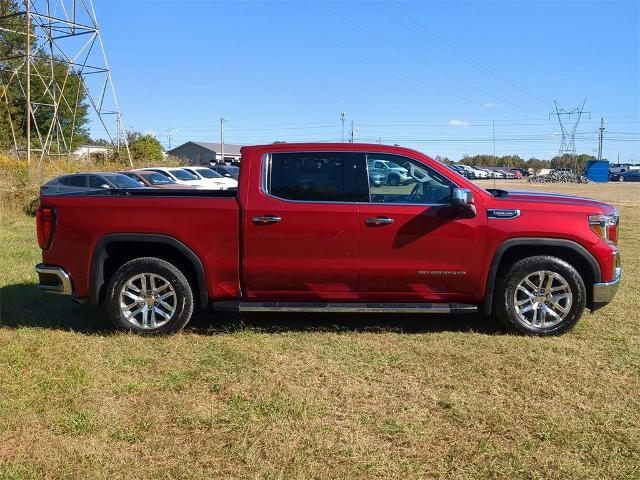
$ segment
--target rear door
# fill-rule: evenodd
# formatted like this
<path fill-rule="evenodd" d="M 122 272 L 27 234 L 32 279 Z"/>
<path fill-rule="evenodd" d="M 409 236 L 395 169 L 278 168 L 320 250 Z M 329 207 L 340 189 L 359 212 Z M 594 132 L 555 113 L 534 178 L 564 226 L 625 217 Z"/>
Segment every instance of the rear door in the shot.
<path fill-rule="evenodd" d="M 352 152 L 284 152 L 264 155 L 262 159 L 260 189 L 252 192 L 244 211 L 243 229 L 245 250 L 244 287 L 248 298 L 289 300 L 357 299 L 359 234 L 358 201 L 364 198 L 358 191 L 354 158 Z"/>
<path fill-rule="evenodd" d="M 446 176 L 415 159 L 398 155 L 367 153 L 366 157 L 359 160 L 363 165 L 374 165 L 379 160 L 387 160 L 407 169 L 411 178 L 409 184 L 392 186 L 388 184 L 377 188 L 370 187 L 370 201 L 360 205 L 359 221 L 361 233 L 360 246 L 360 276 L 358 288 L 366 299 L 384 301 L 412 301 L 457 299 L 461 301 L 477 289 L 482 267 L 486 221 L 482 214 L 472 218 L 461 218 L 454 207 L 450 205 L 451 190 L 456 185 Z"/>

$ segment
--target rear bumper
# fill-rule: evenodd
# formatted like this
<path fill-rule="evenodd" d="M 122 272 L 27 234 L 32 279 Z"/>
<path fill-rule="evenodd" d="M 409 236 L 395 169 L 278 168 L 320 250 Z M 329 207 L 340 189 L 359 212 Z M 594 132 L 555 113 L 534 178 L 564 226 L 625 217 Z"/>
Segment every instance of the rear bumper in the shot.
<path fill-rule="evenodd" d="M 620 282 L 622 270 L 621 267 L 616 267 L 613 280 L 609 282 L 599 283 L 594 283 L 593 288 L 593 311 L 611 302 L 615 296 Z"/>
<path fill-rule="evenodd" d="M 38 288 L 48 293 L 51 293 L 63 295 L 72 295 L 73 292 L 71 278 L 69 274 L 61 267 L 51 266 L 43 264 L 37 264 L 35 269 L 39 276 L 39 283 Z"/>

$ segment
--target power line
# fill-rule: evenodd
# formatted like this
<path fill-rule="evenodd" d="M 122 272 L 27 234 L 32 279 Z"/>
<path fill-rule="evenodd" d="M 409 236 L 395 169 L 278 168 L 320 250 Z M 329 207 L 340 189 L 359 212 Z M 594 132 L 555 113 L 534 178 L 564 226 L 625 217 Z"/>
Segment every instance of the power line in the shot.
<path fill-rule="evenodd" d="M 511 105 L 522 110 L 530 112 L 530 110 L 515 103 L 505 99 L 481 88 L 429 62 L 423 58 L 390 41 L 381 35 L 368 29 L 360 24 L 342 15 L 332 11 L 329 11 L 333 14 L 344 21 L 353 25 L 364 32 L 380 41 L 410 57 L 412 57 L 430 68 L 444 75 L 449 77 L 466 86 L 500 101 Z M 494 110 L 512 115 L 516 115 L 510 112 L 499 109 Z"/>
<path fill-rule="evenodd" d="M 463 51 L 451 44 L 445 39 L 434 32 L 405 11 L 389 0 L 385 2 L 435 38 L 442 44 L 457 53 L 464 58 L 471 64 L 493 76 L 499 80 L 507 84 L 531 98 L 547 106 L 553 106 L 548 102 L 546 102 L 532 95 L 522 88 L 505 78 L 496 73 L 471 57 Z M 421 35 L 423 38 L 428 39 L 425 35 Z"/>

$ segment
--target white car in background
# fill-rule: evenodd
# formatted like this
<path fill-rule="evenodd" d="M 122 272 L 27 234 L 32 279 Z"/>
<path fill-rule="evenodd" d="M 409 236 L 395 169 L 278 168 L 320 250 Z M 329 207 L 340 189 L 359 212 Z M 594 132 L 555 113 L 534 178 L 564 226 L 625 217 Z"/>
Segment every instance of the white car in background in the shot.
<path fill-rule="evenodd" d="M 485 178 L 489 178 L 489 173 L 486 171 L 480 168 L 476 167 L 469 167 L 471 171 L 472 178 L 479 179 Z"/>
<path fill-rule="evenodd" d="M 210 188 L 226 190 L 232 188 L 237 188 L 239 182 L 233 178 L 229 178 L 222 175 L 208 167 L 195 166 L 193 167 L 183 167 L 184 170 L 195 175 L 203 181 L 213 186 Z"/>
<path fill-rule="evenodd" d="M 137 170 L 142 171 L 153 171 L 164 175 L 175 181 L 178 184 L 190 186 L 199 189 L 214 189 L 211 185 L 205 182 L 199 177 L 181 168 L 175 167 L 168 168 L 154 167 L 150 167 Z"/>

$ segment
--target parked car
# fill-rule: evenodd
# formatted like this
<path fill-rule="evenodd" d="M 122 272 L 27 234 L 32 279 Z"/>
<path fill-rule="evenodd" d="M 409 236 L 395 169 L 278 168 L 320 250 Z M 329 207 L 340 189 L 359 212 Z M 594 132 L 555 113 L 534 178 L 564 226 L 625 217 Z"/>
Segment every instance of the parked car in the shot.
<path fill-rule="evenodd" d="M 574 169 L 562 167 L 560 168 L 553 168 L 550 173 L 570 174 L 572 174 Z"/>
<path fill-rule="evenodd" d="M 212 164 L 211 169 L 224 177 L 231 178 L 237 181 L 239 177 L 239 167 L 231 165 L 217 164 Z"/>
<path fill-rule="evenodd" d="M 526 169 L 518 167 L 514 167 L 509 170 L 515 173 L 515 172 L 519 172 L 521 175 L 521 177 L 523 177 L 530 176 L 530 172 Z M 520 177 L 516 177 L 519 178 L 521 178 Z"/>
<path fill-rule="evenodd" d="M 471 166 L 470 168 L 471 172 L 470 172 L 472 176 L 469 178 L 476 179 L 484 179 L 489 178 L 489 173 L 484 170 L 478 167 Z"/>
<path fill-rule="evenodd" d="M 171 189 L 177 189 L 194 188 L 190 186 L 179 184 L 169 177 L 159 173 L 151 171 L 125 171 L 117 172 L 139 182 L 148 187 Z"/>
<path fill-rule="evenodd" d="M 52 191 L 43 191 L 36 222 L 43 263 L 36 266 L 41 289 L 106 306 L 110 320 L 120 329 L 149 334 L 163 334 L 181 330 L 198 307 L 245 312 L 325 312 L 461 313 L 479 312 L 495 316 L 514 332 L 543 336 L 563 333 L 573 327 L 587 308 L 595 310 L 612 301 L 621 277 L 617 209 L 601 201 L 549 193 L 483 189 L 421 153 L 405 148 L 380 145 L 303 143 L 243 147 L 239 190 L 173 191 L 158 189 L 130 189 L 126 195 L 111 195 L 106 191 L 85 192 L 72 200 Z M 411 189 L 401 185 L 374 189 L 367 180 L 366 165 L 379 159 L 404 167 L 410 176 Z"/>
<path fill-rule="evenodd" d="M 40 190 L 41 194 L 54 193 L 67 193 L 98 189 L 103 190 L 124 188 L 123 189 L 139 188 L 144 187 L 143 183 L 132 179 L 118 173 L 91 172 L 87 173 L 79 173 L 62 176 L 52 180 L 41 186 Z"/>
<path fill-rule="evenodd" d="M 149 168 L 145 168 L 132 171 L 140 171 L 155 172 L 166 176 L 178 184 L 190 186 L 200 189 L 211 189 L 211 186 L 196 175 L 178 167 L 168 168 L 153 167 Z"/>
<path fill-rule="evenodd" d="M 214 189 L 224 189 L 237 188 L 238 182 L 232 178 L 225 177 L 208 167 L 184 167 L 184 170 L 195 175 Z"/>
<path fill-rule="evenodd" d="M 384 184 L 395 186 L 408 183 L 411 179 L 407 169 L 391 161 L 380 159 L 368 163 L 369 172 L 381 175 L 384 177 Z"/>
<path fill-rule="evenodd" d="M 624 172 L 617 174 L 610 174 L 609 179 L 613 181 L 626 182 L 636 182 L 640 181 L 640 170 L 634 170 L 628 170 Z"/>

